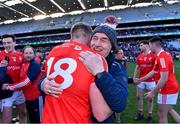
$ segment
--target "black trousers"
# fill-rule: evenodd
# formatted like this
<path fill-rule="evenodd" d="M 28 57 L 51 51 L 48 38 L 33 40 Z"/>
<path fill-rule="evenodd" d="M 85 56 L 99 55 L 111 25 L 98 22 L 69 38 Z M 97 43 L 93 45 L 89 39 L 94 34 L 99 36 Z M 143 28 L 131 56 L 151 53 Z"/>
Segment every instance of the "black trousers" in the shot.
<path fill-rule="evenodd" d="M 42 110 L 43 105 L 43 101 L 41 96 L 39 97 L 34 100 L 30 101 L 26 100 L 26 108 L 27 110 L 30 123 L 40 123 Z"/>

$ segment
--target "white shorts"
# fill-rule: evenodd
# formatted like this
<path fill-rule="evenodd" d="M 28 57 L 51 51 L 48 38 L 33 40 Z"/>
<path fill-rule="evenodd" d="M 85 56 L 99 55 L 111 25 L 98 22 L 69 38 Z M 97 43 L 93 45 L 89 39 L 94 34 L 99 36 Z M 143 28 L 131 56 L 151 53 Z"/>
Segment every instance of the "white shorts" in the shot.
<path fill-rule="evenodd" d="M 174 94 L 162 94 L 158 93 L 158 98 L 156 99 L 158 99 L 157 103 L 160 104 L 165 104 L 172 105 L 176 105 L 178 97 L 178 93 Z"/>
<path fill-rule="evenodd" d="M 145 89 L 150 91 L 154 89 L 156 87 L 156 83 L 154 81 L 152 82 L 141 82 L 141 83 L 137 85 L 137 87 L 144 90 Z"/>
<path fill-rule="evenodd" d="M 12 95 L 11 97 L 3 99 L 2 102 L 2 106 L 5 107 L 12 107 L 14 105 L 19 105 L 23 103 L 25 103 L 25 98 L 22 91 L 15 91 Z"/>

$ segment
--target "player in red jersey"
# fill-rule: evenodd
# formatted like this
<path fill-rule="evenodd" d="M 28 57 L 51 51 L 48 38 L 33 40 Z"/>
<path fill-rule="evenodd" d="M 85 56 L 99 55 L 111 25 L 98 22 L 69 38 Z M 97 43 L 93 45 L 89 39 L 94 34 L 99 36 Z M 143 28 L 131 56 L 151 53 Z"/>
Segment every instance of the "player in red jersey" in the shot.
<path fill-rule="evenodd" d="M 86 51 L 86 50 L 94 52 L 86 45 L 84 45 L 75 41 L 71 41 L 67 43 L 65 43 L 54 48 L 49 54 L 47 60 L 47 76 L 51 75 L 49 76 L 55 77 L 54 81 L 61 84 L 60 86 L 63 90 L 62 94 L 58 97 L 60 98 L 55 98 L 51 96 L 46 96 L 43 114 L 42 122 L 45 123 L 49 122 L 53 123 L 57 122 L 68 123 L 73 123 L 71 122 L 78 123 L 87 123 L 91 122 L 91 110 L 89 100 L 89 90 L 90 86 L 94 79 L 94 76 L 88 72 L 81 62 L 78 58 L 81 51 Z M 82 78 L 78 76 L 83 75 Z M 56 109 L 56 112 L 54 112 L 54 109 Z M 56 107 L 56 103 L 58 103 L 57 105 Z"/>
<path fill-rule="evenodd" d="M 168 113 L 169 112 L 173 118 L 177 123 L 180 123 L 180 117 L 178 113 L 173 109 L 173 104 L 174 106 L 177 102 L 179 89 L 178 83 L 175 76 L 174 71 L 174 66 L 173 62 L 172 57 L 169 53 L 163 50 L 161 46 L 162 44 L 162 39 L 159 37 L 153 37 L 153 38 L 149 40 L 150 47 L 152 51 L 156 53 L 157 56 L 153 70 L 143 77 L 140 78 L 135 81 L 139 83 L 151 77 L 157 72 L 159 72 L 155 74 L 158 75 L 159 79 L 157 83 L 157 85 L 154 90 L 150 91 L 149 93 L 145 94 L 147 99 L 151 100 L 155 95 L 158 91 L 158 101 L 157 99 L 158 106 L 158 110 L 159 122 L 162 123 L 168 123 L 167 117 Z"/>
<path fill-rule="evenodd" d="M 15 50 L 15 37 L 11 35 L 3 35 L 2 38 L 2 43 L 5 50 L 1 51 L 0 54 L 0 67 L 7 66 L 7 70 L 6 74 L 9 75 L 14 83 L 18 82 L 20 79 L 19 77 L 21 66 L 23 62 L 23 54 Z M 22 92 L 23 91 L 15 91 L 12 96 L 8 98 L 2 100 L 3 110 L 2 122 L 5 123 L 11 123 L 12 113 L 12 107 L 14 103 L 16 105 L 19 112 L 19 116 L 20 120 L 21 123 L 25 123 L 25 101 L 24 96 Z M 9 59 L 9 61 L 8 61 L 3 58 L 8 57 Z"/>
<path fill-rule="evenodd" d="M 134 78 L 140 78 L 144 76 L 150 72 L 153 68 L 155 62 L 156 56 L 155 54 L 150 51 L 149 43 L 147 41 L 143 40 L 139 42 L 141 53 L 137 58 L 136 63 L 136 67 L 134 73 Z M 143 110 L 143 100 L 144 90 L 151 91 L 155 88 L 156 85 L 153 77 L 144 81 L 137 85 L 137 91 L 138 109 L 138 113 L 136 117 L 133 119 L 138 120 L 144 119 L 142 118 L 144 117 Z M 147 121 L 148 123 L 152 123 L 152 117 L 153 105 L 153 101 L 151 100 L 149 101 L 148 99 L 148 108 Z"/>

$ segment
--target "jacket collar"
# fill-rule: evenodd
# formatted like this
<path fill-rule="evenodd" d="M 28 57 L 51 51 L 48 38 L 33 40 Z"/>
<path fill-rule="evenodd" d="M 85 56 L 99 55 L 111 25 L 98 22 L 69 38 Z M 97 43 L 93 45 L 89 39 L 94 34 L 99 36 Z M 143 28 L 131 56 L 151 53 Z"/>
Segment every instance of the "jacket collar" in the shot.
<path fill-rule="evenodd" d="M 112 64 L 115 58 L 114 52 L 112 50 L 106 58 L 107 64 L 108 62 L 108 66 L 109 68 Z"/>

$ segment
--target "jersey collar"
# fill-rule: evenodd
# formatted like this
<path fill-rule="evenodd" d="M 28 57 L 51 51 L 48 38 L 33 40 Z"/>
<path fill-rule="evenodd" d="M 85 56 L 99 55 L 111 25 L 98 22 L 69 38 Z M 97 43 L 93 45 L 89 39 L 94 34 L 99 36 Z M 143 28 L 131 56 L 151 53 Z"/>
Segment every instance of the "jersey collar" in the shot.
<path fill-rule="evenodd" d="M 165 50 L 160 50 L 158 54 L 156 55 L 158 56 Z"/>
<path fill-rule="evenodd" d="M 151 50 L 149 50 L 148 53 L 149 55 L 151 52 Z"/>
<path fill-rule="evenodd" d="M 151 50 L 149 50 L 147 54 L 143 53 L 145 55 L 147 55 L 151 53 Z"/>
<path fill-rule="evenodd" d="M 5 53 L 9 53 L 6 49 L 5 51 L 4 49 Z M 17 50 L 12 51 L 15 52 Z"/>

